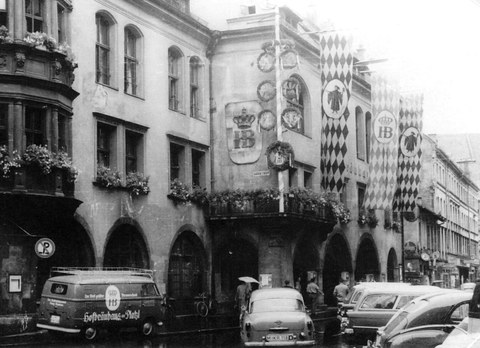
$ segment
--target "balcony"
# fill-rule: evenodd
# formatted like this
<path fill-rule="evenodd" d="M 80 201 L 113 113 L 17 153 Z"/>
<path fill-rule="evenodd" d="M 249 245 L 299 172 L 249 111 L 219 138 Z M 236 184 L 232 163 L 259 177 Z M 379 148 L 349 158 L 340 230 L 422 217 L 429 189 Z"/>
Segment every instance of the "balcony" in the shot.
<path fill-rule="evenodd" d="M 210 202 L 208 211 L 209 221 L 222 220 L 254 219 L 261 218 L 259 219 L 277 218 L 279 217 L 294 220 L 299 220 L 324 223 L 335 225 L 337 221 L 330 207 L 306 204 L 294 197 L 287 197 L 284 201 L 284 212 L 279 213 L 279 200 L 264 201 L 260 201 L 253 199 L 246 199 L 239 203 L 216 203 Z"/>
<path fill-rule="evenodd" d="M 73 198 L 74 194 L 74 183 L 67 180 L 68 175 L 67 170 L 61 169 L 53 169 L 51 173 L 47 174 L 42 173 L 39 167 L 35 166 L 24 166 L 26 167 L 17 168 L 7 178 L 0 176 L 0 193 L 4 193 L 8 192 L 12 193 L 29 194 L 36 194 L 63 197 L 69 197 Z"/>

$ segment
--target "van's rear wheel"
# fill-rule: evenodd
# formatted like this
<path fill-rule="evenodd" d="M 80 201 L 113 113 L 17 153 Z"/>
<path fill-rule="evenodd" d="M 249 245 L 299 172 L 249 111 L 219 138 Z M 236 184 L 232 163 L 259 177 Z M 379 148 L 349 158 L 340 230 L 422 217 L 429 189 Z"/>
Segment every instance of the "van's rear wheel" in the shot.
<path fill-rule="evenodd" d="M 97 337 L 98 331 L 96 328 L 92 327 L 87 327 L 83 330 L 83 334 L 84 338 L 90 341 L 94 340 Z"/>
<path fill-rule="evenodd" d="M 141 331 L 144 337 L 145 336 L 152 336 L 154 332 L 155 326 L 154 322 L 150 319 L 146 319 L 143 323 L 141 327 Z"/>

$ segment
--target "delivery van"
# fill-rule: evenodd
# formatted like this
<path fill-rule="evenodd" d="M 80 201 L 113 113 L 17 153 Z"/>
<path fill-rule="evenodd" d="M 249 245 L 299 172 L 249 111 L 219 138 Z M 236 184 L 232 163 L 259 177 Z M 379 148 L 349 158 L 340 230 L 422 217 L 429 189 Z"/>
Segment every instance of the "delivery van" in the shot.
<path fill-rule="evenodd" d="M 115 330 L 127 327 L 136 327 L 144 336 L 151 336 L 163 323 L 165 310 L 163 304 L 163 300 L 153 279 L 153 271 L 141 269 L 123 268 L 84 268 L 56 267 L 51 270 L 51 276 L 45 283 L 42 294 L 38 311 L 38 320 L 37 327 L 55 332 L 60 332 L 83 335 L 87 340 L 95 339 L 100 329 Z"/>

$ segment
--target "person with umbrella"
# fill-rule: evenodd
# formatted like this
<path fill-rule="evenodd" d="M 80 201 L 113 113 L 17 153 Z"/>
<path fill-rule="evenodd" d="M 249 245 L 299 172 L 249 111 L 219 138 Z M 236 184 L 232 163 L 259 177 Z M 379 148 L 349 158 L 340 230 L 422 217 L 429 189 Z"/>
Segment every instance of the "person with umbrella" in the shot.
<path fill-rule="evenodd" d="M 235 298 L 236 307 L 239 312 L 240 318 L 245 310 L 246 310 L 249 298 L 252 291 L 252 287 L 251 287 L 250 283 L 255 282 L 259 283 L 254 278 L 248 277 L 242 277 L 238 278 L 241 282 L 241 284 L 237 286 Z"/>

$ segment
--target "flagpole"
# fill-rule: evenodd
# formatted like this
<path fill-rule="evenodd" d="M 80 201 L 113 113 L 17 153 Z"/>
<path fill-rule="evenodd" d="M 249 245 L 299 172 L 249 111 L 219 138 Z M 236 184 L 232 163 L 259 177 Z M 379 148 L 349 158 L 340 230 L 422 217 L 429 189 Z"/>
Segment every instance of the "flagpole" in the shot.
<path fill-rule="evenodd" d="M 401 234 L 401 259 L 402 263 L 401 272 L 401 281 L 404 282 L 405 282 L 405 259 L 404 240 L 404 217 L 403 210 L 400 210 L 399 214 L 400 214 Z"/>
<path fill-rule="evenodd" d="M 277 140 L 282 142 L 282 131 L 281 114 L 282 110 L 281 99 L 281 87 L 280 64 L 280 17 L 279 6 L 275 4 L 275 66 L 276 88 L 276 116 L 277 114 L 276 122 Z M 282 213 L 284 212 L 284 187 L 283 172 L 278 170 L 278 178 L 279 200 L 279 212 Z"/>

